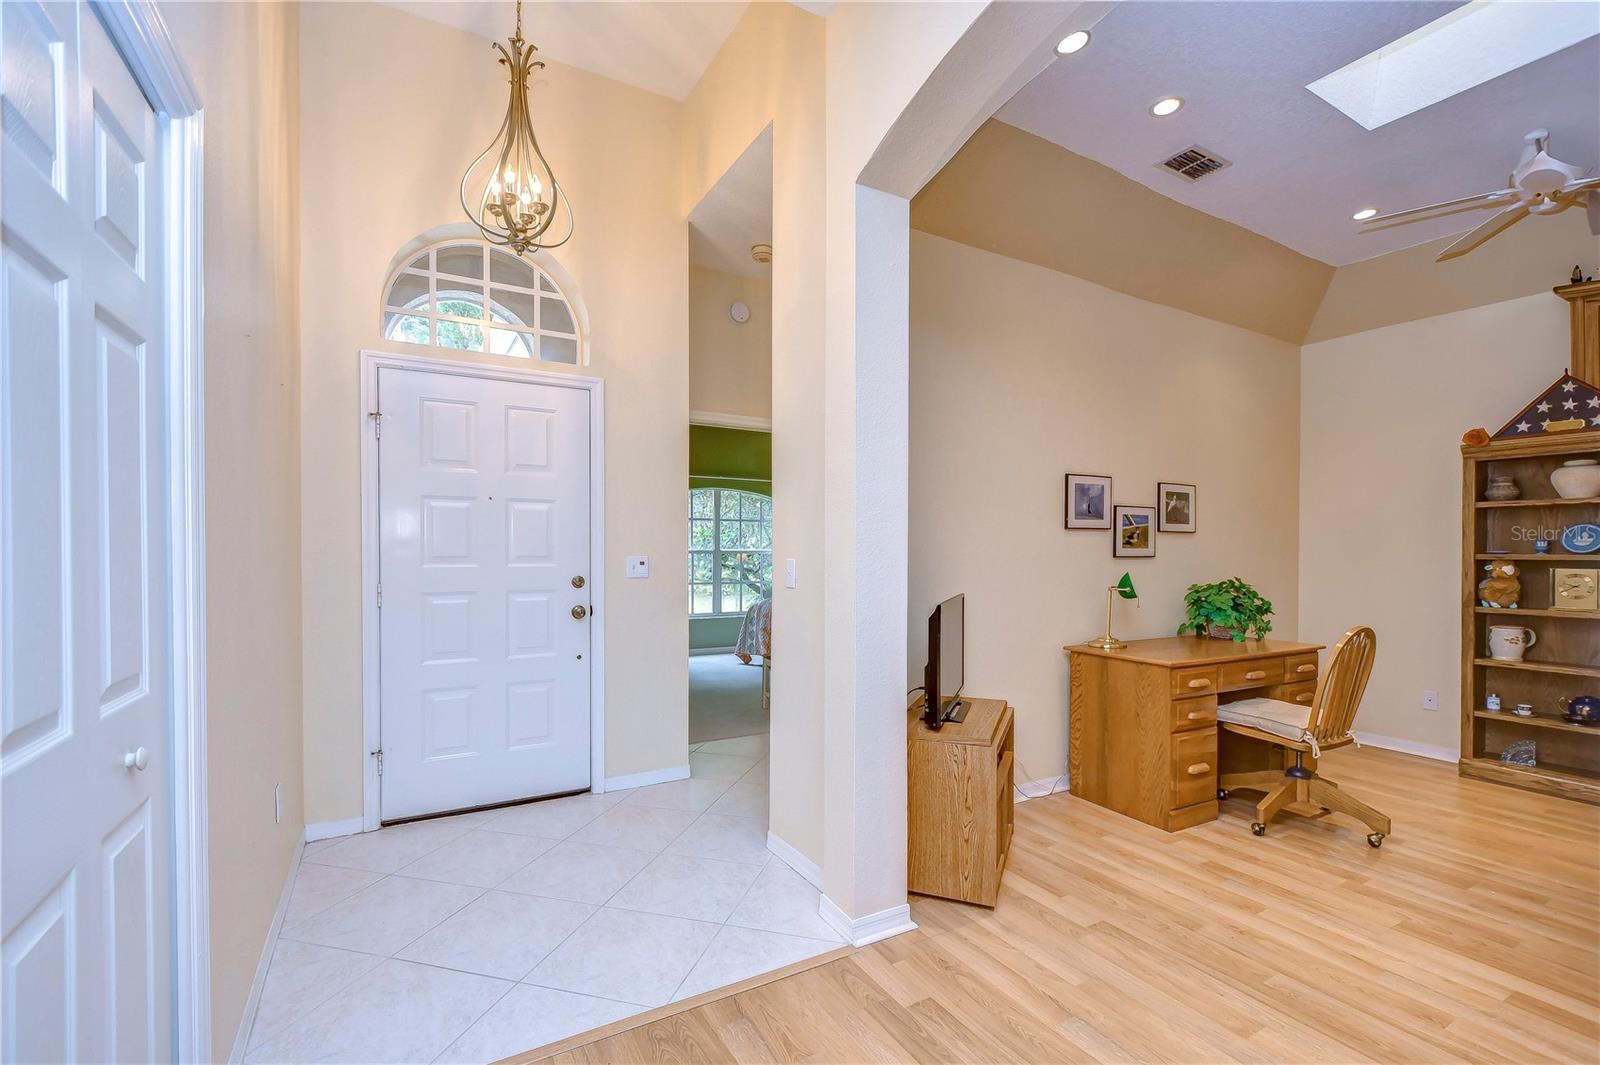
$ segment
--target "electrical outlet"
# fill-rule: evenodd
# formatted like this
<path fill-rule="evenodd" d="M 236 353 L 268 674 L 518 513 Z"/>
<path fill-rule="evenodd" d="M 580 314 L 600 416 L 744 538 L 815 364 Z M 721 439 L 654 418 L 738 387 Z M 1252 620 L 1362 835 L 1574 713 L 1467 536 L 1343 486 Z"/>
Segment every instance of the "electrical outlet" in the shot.
<path fill-rule="evenodd" d="M 282 820 L 282 795 L 281 784 L 276 784 L 274 790 L 275 823 L 281 824 Z"/>
<path fill-rule="evenodd" d="M 647 555 L 626 556 L 626 578 L 631 579 L 644 579 L 649 577 L 649 564 Z"/>
<path fill-rule="evenodd" d="M 1423 695 L 1423 708 L 1430 711 L 1437 711 L 1439 708 L 1437 691 L 1433 690 L 1424 690 Z"/>

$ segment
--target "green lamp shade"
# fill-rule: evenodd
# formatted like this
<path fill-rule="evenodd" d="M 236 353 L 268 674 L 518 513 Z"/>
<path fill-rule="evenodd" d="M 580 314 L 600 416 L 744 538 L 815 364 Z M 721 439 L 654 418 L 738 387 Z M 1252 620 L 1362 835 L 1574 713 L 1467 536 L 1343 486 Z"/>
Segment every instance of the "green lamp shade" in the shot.
<path fill-rule="evenodd" d="M 1122 598 L 1127 599 L 1136 599 L 1138 596 L 1129 573 L 1124 573 L 1115 587 Z"/>

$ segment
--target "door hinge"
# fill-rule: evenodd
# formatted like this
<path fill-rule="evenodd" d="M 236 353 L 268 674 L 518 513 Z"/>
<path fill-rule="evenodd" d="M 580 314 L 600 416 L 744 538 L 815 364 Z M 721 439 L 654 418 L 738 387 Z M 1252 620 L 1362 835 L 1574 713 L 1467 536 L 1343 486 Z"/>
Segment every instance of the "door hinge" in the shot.
<path fill-rule="evenodd" d="M 383 750 L 380 748 L 369 752 L 370 755 L 376 758 L 377 774 L 380 778 L 383 774 Z"/>
<path fill-rule="evenodd" d="M 376 585 L 376 605 L 378 609 L 381 609 L 383 604 L 383 591 L 381 582 Z"/>
<path fill-rule="evenodd" d="M 374 426 L 375 436 L 381 439 L 381 421 L 383 414 L 380 410 L 368 411 L 368 415 Z"/>

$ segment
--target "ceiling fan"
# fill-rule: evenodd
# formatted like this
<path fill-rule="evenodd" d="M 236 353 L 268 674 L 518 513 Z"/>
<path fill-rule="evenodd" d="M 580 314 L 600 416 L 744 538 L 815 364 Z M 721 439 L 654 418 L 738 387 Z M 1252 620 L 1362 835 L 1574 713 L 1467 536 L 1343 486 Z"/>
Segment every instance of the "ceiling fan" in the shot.
<path fill-rule="evenodd" d="M 1433 219 L 1463 211 L 1500 207 L 1496 214 L 1451 244 L 1435 258 L 1439 263 L 1470 252 L 1529 215 L 1555 214 L 1574 206 L 1586 206 L 1590 231 L 1600 237 L 1600 177 L 1548 155 L 1548 130 L 1537 129 L 1527 133 L 1522 155 L 1510 175 L 1506 188 L 1418 208 L 1374 216 L 1361 222 L 1365 231 Z"/>

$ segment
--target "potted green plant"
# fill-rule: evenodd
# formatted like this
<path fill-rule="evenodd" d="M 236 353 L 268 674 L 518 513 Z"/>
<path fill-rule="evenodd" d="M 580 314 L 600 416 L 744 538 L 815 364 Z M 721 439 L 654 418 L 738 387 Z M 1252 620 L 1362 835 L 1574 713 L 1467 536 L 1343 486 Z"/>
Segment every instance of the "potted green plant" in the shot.
<path fill-rule="evenodd" d="M 1180 635 L 1187 632 L 1242 642 L 1248 637 L 1263 640 L 1273 627 L 1268 617 L 1273 613 L 1273 605 L 1244 580 L 1235 577 L 1209 584 L 1190 585 L 1185 596 L 1186 618 L 1177 630 Z"/>

